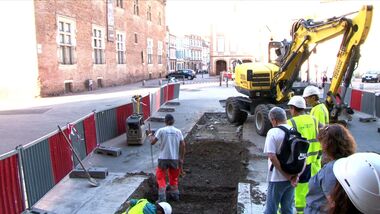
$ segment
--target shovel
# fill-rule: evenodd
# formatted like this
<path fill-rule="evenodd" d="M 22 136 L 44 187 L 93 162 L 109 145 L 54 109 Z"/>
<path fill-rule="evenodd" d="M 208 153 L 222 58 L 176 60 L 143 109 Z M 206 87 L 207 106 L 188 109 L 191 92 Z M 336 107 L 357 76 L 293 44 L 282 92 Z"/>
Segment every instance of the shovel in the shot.
<path fill-rule="evenodd" d="M 96 187 L 100 186 L 96 179 L 92 178 L 89 173 L 88 171 L 84 166 L 78 155 L 72 146 L 69 140 L 66 135 L 63 131 L 59 125 L 58 126 L 59 131 L 63 134 L 63 135 L 67 144 L 68 144 L 71 150 L 74 154 L 74 155 L 77 159 L 85 173 L 91 186 Z"/>

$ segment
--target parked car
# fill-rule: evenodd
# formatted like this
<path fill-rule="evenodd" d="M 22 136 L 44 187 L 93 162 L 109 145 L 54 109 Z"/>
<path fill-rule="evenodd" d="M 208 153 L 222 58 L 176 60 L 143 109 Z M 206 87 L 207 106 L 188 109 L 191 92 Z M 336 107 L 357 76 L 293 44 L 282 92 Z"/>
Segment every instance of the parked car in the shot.
<path fill-rule="evenodd" d="M 370 71 L 366 72 L 366 73 L 362 75 L 362 82 L 380 82 L 380 71 Z"/>
<path fill-rule="evenodd" d="M 180 79 L 185 78 L 190 80 L 194 80 L 192 79 L 196 78 L 196 72 L 194 70 L 188 69 L 183 69 L 185 70 L 180 70 L 167 74 L 166 77 L 167 79 L 174 78 L 172 77 Z"/>

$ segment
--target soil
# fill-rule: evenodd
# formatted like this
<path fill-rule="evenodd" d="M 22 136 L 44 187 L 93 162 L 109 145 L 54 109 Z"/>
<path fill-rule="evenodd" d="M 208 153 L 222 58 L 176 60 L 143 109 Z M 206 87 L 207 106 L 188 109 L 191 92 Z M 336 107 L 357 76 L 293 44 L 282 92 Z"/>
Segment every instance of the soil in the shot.
<path fill-rule="evenodd" d="M 189 213 L 205 213 L 210 214 L 233 213 L 237 213 L 237 189 L 238 183 L 246 178 L 247 171 L 246 167 L 248 163 L 248 152 L 246 142 L 241 141 L 242 127 L 236 127 L 228 122 L 225 113 L 205 113 L 187 136 L 185 140 L 187 144 L 184 168 L 185 175 L 181 177 L 179 182 L 180 200 L 176 202 L 167 200 L 172 206 L 174 214 Z M 154 175 L 150 175 L 131 196 L 130 198 L 145 198 L 153 202 L 157 200 L 157 188 Z M 121 206 L 120 211 L 126 210 L 125 204 Z"/>

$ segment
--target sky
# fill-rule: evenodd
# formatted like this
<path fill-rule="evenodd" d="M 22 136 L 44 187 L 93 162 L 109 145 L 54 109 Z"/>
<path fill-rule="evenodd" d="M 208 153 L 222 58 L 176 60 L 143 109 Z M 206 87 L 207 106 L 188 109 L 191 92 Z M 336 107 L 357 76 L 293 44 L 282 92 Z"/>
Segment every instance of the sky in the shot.
<path fill-rule="evenodd" d="M 233 19 L 248 26 L 254 24 L 268 22 L 272 22 L 278 20 L 291 19 L 287 17 L 305 13 L 319 1 L 302 1 L 302 6 L 300 6 L 300 1 L 276 1 L 234 0 L 168 0 L 166 8 L 166 20 L 169 27 L 170 31 L 176 34 L 185 34 L 191 32 L 203 35 L 209 34 L 210 24 L 216 24 L 223 25 L 223 23 L 228 22 Z M 239 20 L 231 14 L 234 10 L 238 12 Z"/>
<path fill-rule="evenodd" d="M 377 65 L 376 55 L 373 47 L 379 47 L 377 40 L 380 28 L 380 19 L 376 12 L 380 7 L 380 1 L 350 0 L 325 3 L 318 0 L 303 1 L 299 0 L 293 1 L 281 1 L 269 0 L 265 1 L 255 0 L 167 0 L 166 11 L 166 23 L 171 33 L 177 36 L 187 34 L 210 35 L 210 24 L 219 25 L 220 28 L 230 28 L 225 30 L 233 34 L 246 37 L 239 41 L 248 45 L 252 40 L 263 39 L 264 36 L 251 36 L 254 35 L 264 35 L 278 41 L 288 38 L 292 23 L 301 18 L 319 20 L 323 20 L 335 16 L 339 16 L 350 12 L 357 11 L 365 4 L 370 4 L 374 5 L 374 13 L 370 33 L 366 41 L 362 47 L 362 57 L 359 64 L 364 64 L 365 69 L 378 68 L 380 71 L 380 65 Z M 327 64 L 335 64 L 335 52 L 328 58 L 331 62 Z M 339 47 L 326 45 L 328 50 L 338 50 Z M 321 53 L 324 53 L 321 46 Z M 238 12 L 233 13 L 234 10 Z"/>
<path fill-rule="evenodd" d="M 333 3 L 322 3 L 318 0 L 300 1 L 280 1 L 270 0 L 266 1 L 254 0 L 167 0 L 166 11 L 166 23 L 169 27 L 169 30 L 175 34 L 180 34 L 195 33 L 203 35 L 209 34 L 210 24 L 217 24 L 221 25 L 232 20 L 242 23 L 246 26 L 252 25 L 263 24 L 268 25 L 269 28 L 282 28 L 282 24 L 283 25 L 300 18 L 314 18 L 318 13 L 320 17 L 326 17 L 337 16 L 358 9 L 357 5 L 372 1 L 346 1 L 343 6 L 335 7 Z M 238 11 L 238 19 L 232 14 L 233 10 Z M 288 29 L 291 26 L 283 26 Z"/>

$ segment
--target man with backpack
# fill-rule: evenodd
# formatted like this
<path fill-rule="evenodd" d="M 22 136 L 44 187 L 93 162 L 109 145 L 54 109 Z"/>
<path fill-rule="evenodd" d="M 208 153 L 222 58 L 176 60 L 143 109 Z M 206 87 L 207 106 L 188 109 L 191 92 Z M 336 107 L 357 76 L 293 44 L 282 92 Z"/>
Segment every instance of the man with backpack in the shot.
<path fill-rule="evenodd" d="M 294 187 L 297 181 L 297 171 L 294 171 L 294 175 L 284 171 L 286 167 L 280 162 L 279 158 L 282 159 L 279 155 L 280 155 L 284 147 L 288 142 L 291 126 L 287 124 L 287 119 L 285 110 L 279 107 L 274 107 L 269 112 L 268 116 L 273 128 L 268 131 L 265 142 L 264 151 L 268 156 L 268 175 L 267 179 L 268 183 L 268 190 L 266 200 L 265 214 L 276 214 L 280 204 L 281 214 L 293 214 Z"/>
<path fill-rule="evenodd" d="M 315 117 L 307 114 L 305 114 L 306 103 L 303 97 L 299 96 L 293 96 L 288 103 L 292 117 L 292 118 L 288 120 L 288 124 L 298 131 L 301 135 L 309 141 L 310 145 L 308 149 L 307 154 L 306 166 L 303 172 L 299 178 L 299 182 L 295 190 L 295 204 L 297 213 L 302 213 L 306 205 L 306 196 L 308 192 L 308 182 L 311 177 L 315 175 L 319 171 L 321 167 L 319 158 L 320 156 L 321 146 L 317 139 L 318 131 L 318 122 Z"/>

